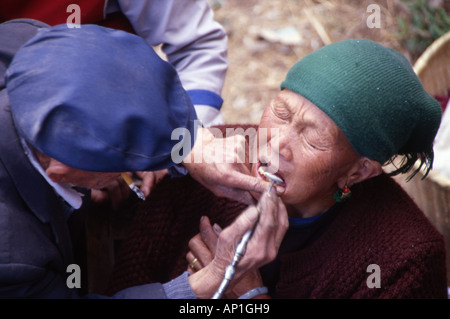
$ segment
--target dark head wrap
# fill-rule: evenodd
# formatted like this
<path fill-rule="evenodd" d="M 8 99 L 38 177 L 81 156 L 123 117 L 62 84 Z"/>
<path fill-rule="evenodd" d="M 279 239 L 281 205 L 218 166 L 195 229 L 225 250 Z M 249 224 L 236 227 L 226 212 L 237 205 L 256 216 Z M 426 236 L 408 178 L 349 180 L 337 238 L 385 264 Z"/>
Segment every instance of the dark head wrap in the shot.
<path fill-rule="evenodd" d="M 177 74 L 172 66 L 160 58 L 142 38 L 125 32 L 93 25 L 83 25 L 79 28 L 68 28 L 65 24 L 54 27 L 42 29 L 18 51 L 7 71 L 6 82 L 13 118 L 19 134 L 32 146 L 41 152 L 65 164 L 78 169 L 107 172 L 122 171 L 157 170 L 173 166 L 171 154 L 193 144 L 196 115 L 192 104 L 181 84 Z M 172 139 L 172 131 L 177 128 L 184 128 L 183 134 Z"/>

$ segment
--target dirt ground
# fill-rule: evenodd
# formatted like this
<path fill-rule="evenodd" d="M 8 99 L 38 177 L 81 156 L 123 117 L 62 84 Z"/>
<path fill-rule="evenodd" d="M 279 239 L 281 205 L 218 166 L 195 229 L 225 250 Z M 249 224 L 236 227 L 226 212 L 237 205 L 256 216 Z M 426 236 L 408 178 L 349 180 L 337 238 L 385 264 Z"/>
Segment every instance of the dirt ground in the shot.
<path fill-rule="evenodd" d="M 398 0 L 368 1 L 362 0 L 210 0 L 217 21 L 225 27 L 229 38 L 229 68 L 223 92 L 224 103 L 222 109 L 225 123 L 259 123 L 262 112 L 268 103 L 279 90 L 279 86 L 289 68 L 303 56 L 327 44 L 348 38 L 366 38 L 377 41 L 402 53 L 413 63 L 409 53 L 403 49 L 394 34 L 398 27 L 397 17 L 407 16 L 408 12 L 405 6 Z M 374 11 L 368 10 L 368 6 L 374 3 L 380 7 L 380 28 L 369 28 L 366 21 L 375 21 L 370 16 Z"/>

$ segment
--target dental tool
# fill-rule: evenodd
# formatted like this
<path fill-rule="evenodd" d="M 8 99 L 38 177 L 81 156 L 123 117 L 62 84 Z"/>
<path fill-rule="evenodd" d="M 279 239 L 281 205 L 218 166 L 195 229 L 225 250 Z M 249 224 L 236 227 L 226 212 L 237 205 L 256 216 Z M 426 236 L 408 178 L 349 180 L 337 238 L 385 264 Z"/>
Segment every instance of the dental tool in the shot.
<path fill-rule="evenodd" d="M 268 192 L 270 192 L 272 188 L 274 183 L 278 184 L 282 184 L 284 181 L 279 177 L 273 174 L 266 171 L 264 171 L 262 167 L 260 167 L 259 171 L 261 175 L 262 175 L 271 181 L 268 189 Z"/>
<path fill-rule="evenodd" d="M 259 201 L 257 207 L 258 214 L 258 218 L 253 228 L 249 230 L 244 234 L 236 248 L 234 256 L 231 264 L 226 267 L 225 274 L 223 279 L 219 287 L 216 292 L 211 299 L 221 299 L 235 275 L 236 267 L 240 261 L 244 256 L 246 251 L 247 245 L 254 231 L 259 220 L 259 217 L 261 213 L 260 203 Z M 282 184 L 284 181 L 277 176 L 271 173 L 264 171 L 262 167 L 259 169 L 259 173 L 268 179 L 270 182 L 267 192 L 271 191 L 274 183 L 278 184 Z"/>

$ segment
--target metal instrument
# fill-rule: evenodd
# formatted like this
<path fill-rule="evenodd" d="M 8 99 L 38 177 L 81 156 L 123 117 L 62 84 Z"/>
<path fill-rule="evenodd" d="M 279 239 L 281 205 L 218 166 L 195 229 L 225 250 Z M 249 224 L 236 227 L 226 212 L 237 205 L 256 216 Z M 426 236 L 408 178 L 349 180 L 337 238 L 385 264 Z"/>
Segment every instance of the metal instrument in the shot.
<path fill-rule="evenodd" d="M 239 243 L 236 248 L 234 256 L 231 264 L 226 267 L 225 274 L 223 279 L 219 287 L 216 292 L 211 299 L 221 299 L 235 275 L 236 267 L 245 254 L 248 243 L 258 222 L 260 213 L 260 202 L 257 206 L 258 214 L 258 219 L 255 223 L 254 227 L 246 232 L 241 239 Z M 271 191 L 274 183 L 279 184 L 284 182 L 282 179 L 275 175 L 265 171 L 260 173 L 263 175 L 270 181 L 270 183 L 267 193 Z"/>

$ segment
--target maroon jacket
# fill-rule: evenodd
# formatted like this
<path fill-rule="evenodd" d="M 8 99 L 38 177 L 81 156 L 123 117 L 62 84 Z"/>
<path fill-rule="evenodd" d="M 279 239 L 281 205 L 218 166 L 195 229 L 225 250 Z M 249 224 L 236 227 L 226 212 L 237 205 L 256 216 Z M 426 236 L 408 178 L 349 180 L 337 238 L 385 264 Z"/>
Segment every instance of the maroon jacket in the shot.
<path fill-rule="evenodd" d="M 345 204 L 319 238 L 303 249 L 281 256 L 280 278 L 272 295 L 277 298 L 446 298 L 446 276 L 444 240 L 405 192 L 389 176 L 381 175 L 353 187 L 351 199 Z M 189 239 L 198 232 L 199 219 L 203 215 L 208 215 L 212 221 L 224 226 L 230 223 L 246 206 L 241 204 L 215 196 L 187 175 L 178 179 L 165 178 L 137 211 L 128 239 L 122 246 L 110 284 L 111 293 L 129 286 L 150 282 L 164 282 L 178 275 L 188 267 L 185 258 Z M 372 271 L 366 268 L 372 264 L 379 265 L 381 288 L 369 288 L 367 282 L 371 280 Z"/>
<path fill-rule="evenodd" d="M 337 212 L 319 231 L 320 235 L 297 250 L 280 256 L 279 278 L 270 294 L 276 298 L 447 298 L 447 289 L 444 239 L 407 194 L 392 178 L 383 174 L 352 187 L 352 196 Z M 186 255 L 189 239 L 198 233 L 200 216 L 208 215 L 212 223 L 217 223 L 223 227 L 231 223 L 237 215 L 245 209 L 246 205 L 223 198 L 217 197 L 189 176 L 181 178 L 167 177 L 158 184 L 147 199 L 138 209 L 132 224 L 129 237 L 121 247 L 110 282 L 109 294 L 130 286 L 152 282 L 165 282 L 174 278 L 187 269 Z M 377 273 L 380 280 L 380 288 L 370 288 L 375 281 Z M 377 265 L 379 272 L 369 269 L 369 265 Z M 243 126 L 244 130 L 251 126 Z"/>

